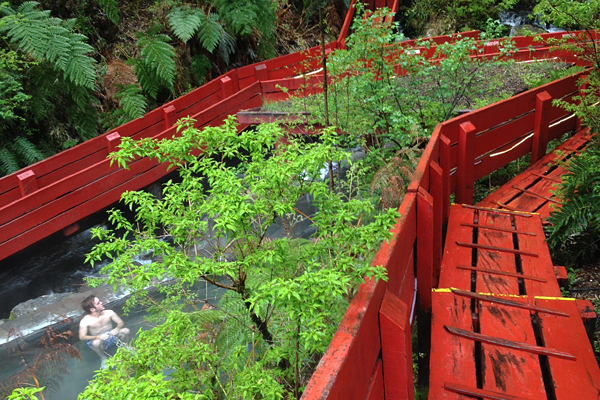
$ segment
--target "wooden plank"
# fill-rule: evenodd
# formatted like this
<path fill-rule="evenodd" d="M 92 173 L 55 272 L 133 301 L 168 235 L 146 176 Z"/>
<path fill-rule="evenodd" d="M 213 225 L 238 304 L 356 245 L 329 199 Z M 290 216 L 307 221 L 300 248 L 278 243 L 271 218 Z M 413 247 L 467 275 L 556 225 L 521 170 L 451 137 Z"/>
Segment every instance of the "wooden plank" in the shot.
<path fill-rule="evenodd" d="M 546 394 L 538 355 L 529 352 L 510 349 L 503 347 L 484 343 L 481 345 L 482 354 L 483 389 L 494 391 L 530 399 L 545 399 Z M 535 335 L 531 323 L 530 312 L 527 310 L 485 302 L 479 304 L 479 310 L 480 332 L 485 335 L 495 336 L 507 340 L 536 345 Z M 513 298 L 513 301 L 527 302 L 521 298 Z"/>
<path fill-rule="evenodd" d="M 452 287 L 471 291 L 471 271 L 455 269 L 457 265 L 471 265 L 471 249 L 456 245 L 456 238 L 461 238 L 469 241 L 473 236 L 473 228 L 466 226 L 461 226 L 461 222 L 466 222 L 473 223 L 473 210 L 463 208 L 461 205 L 452 205 L 448 223 L 448 228 L 442 261 L 439 284 L 439 288 L 450 288 Z"/>
<path fill-rule="evenodd" d="M 516 186 L 528 188 L 535 182 L 539 180 L 545 182 L 537 182 L 535 190 L 540 194 L 550 194 L 549 190 L 552 190 L 556 180 L 563 174 L 562 169 L 548 165 L 553 164 L 557 153 L 553 152 L 543 157 L 540 161 L 509 181 L 499 189 L 481 201 L 478 205 L 484 207 L 498 207 L 497 202 L 510 205 L 511 207 L 531 212 L 540 212 L 540 207 L 546 210 L 542 218 L 547 218 L 548 207 L 543 205 L 547 202 L 540 198 L 518 192 L 511 186 Z M 557 148 L 565 153 L 565 147 L 582 148 L 589 142 L 589 138 L 582 130 Z M 550 179 L 540 179 L 539 174 L 550 177 Z"/>
<path fill-rule="evenodd" d="M 434 129 L 430 139 L 424 151 L 419 160 L 419 162 L 412 177 L 407 190 L 410 192 L 416 192 L 420 186 L 428 191 L 430 186 L 422 181 L 429 181 L 429 166 L 431 161 L 436 161 L 439 156 L 439 129 Z"/>
<path fill-rule="evenodd" d="M 414 398 L 411 338 L 412 334 L 410 320 L 410 307 L 389 291 L 386 291 L 379 312 L 383 367 L 385 378 L 384 382 L 385 398 L 391 400 L 409 400 Z"/>
<path fill-rule="evenodd" d="M 384 385 L 383 378 L 382 361 L 378 360 L 375 368 L 375 372 L 373 373 L 367 394 L 365 398 L 367 400 L 380 400 L 384 398 Z"/>
<path fill-rule="evenodd" d="M 174 100 L 164 105 L 163 108 L 171 105 L 175 106 L 178 112 L 182 112 L 198 103 L 204 100 L 208 97 L 221 90 L 221 86 L 219 80 L 223 76 L 216 78 L 205 84 L 195 89 L 189 93 Z"/>
<path fill-rule="evenodd" d="M 73 192 L 88 184 L 111 174 L 118 169 L 117 166 L 109 167 L 109 160 L 105 160 L 90 167 L 84 169 L 77 174 L 72 175 L 59 181 L 54 184 L 41 189 L 33 196 L 27 196 L 6 206 L 1 208 L 0 219 L 0 242 L 7 240 L 9 233 L 3 231 L 10 230 L 5 224 L 27 213 L 53 201 L 63 196 Z M 120 181 L 114 180 L 115 185 Z M 23 221 L 24 226 L 28 226 Z"/>
<path fill-rule="evenodd" d="M 88 216 L 109 206 L 119 200 L 122 193 L 127 190 L 137 190 L 154 182 L 166 174 L 166 166 L 158 166 L 153 168 L 146 173 L 141 174 L 126 182 L 120 185 L 115 186 L 109 191 L 63 213 L 58 215 L 18 236 L 16 236 L 5 242 L 0 244 L 0 259 L 3 259 L 24 249 L 28 246 Z"/>
<path fill-rule="evenodd" d="M 431 307 L 431 291 L 433 287 L 433 230 L 434 226 L 433 215 L 433 197 L 422 188 L 420 188 L 417 197 L 417 279 L 418 295 L 420 310 L 430 313 Z"/>
<path fill-rule="evenodd" d="M 480 272 L 476 272 L 476 292 L 519 295 L 519 283 L 517 278 Z M 516 273 L 515 254 L 482 250 L 477 252 L 477 267 L 482 268 Z M 482 229 L 478 229 L 478 233 L 477 242 L 484 245 L 513 248 L 513 242 L 512 233 Z M 511 215 L 480 211 L 478 224 L 508 229 L 513 228 L 511 227 Z"/>
<path fill-rule="evenodd" d="M 545 346 L 556 348 L 575 355 L 576 361 L 566 360 L 552 357 L 548 359 L 557 399 L 598 399 L 600 391 L 600 371 L 576 306 L 575 301 L 567 300 L 556 300 L 535 298 L 535 305 L 559 309 L 572 315 L 566 324 L 564 318 L 551 315 L 540 315 L 542 341 Z"/>
<path fill-rule="evenodd" d="M 529 112 L 509 121 L 506 123 L 483 132 L 478 133 L 475 140 L 475 157 L 478 159 L 485 155 L 496 153 L 500 149 L 508 144 L 517 143 L 532 132 L 534 119 L 534 112 Z"/>
<path fill-rule="evenodd" d="M 207 108 L 223 100 L 223 95 L 221 90 L 220 90 L 193 104 L 187 108 L 177 112 L 177 118 L 179 119 L 187 116 L 191 116 L 201 112 Z"/>
<path fill-rule="evenodd" d="M 458 153 L 459 157 L 457 161 L 457 182 L 456 199 L 458 203 L 472 204 L 473 200 L 474 168 L 475 155 L 474 150 L 475 136 L 476 128 L 469 120 L 459 125 L 459 132 Z"/>
<path fill-rule="evenodd" d="M 87 175 L 77 175 L 67 182 L 73 189 L 68 193 L 52 201 L 47 202 L 28 213 L 2 224 L 0 231 L 0 243 L 8 242 L 12 238 L 59 215 L 80 204 L 84 204 L 93 198 L 130 179 L 137 174 L 143 173 L 154 166 L 157 162 L 147 159 L 142 159 L 130 165 L 130 170 L 119 169 L 116 165 L 108 168 L 108 160 L 89 169 L 90 175 L 103 174 L 96 179 L 87 180 Z M 34 196 L 29 196 L 27 200 L 31 199 L 32 202 L 39 202 L 42 197 Z M 17 202 L 11 211 L 20 206 Z M 64 193 L 61 189 L 56 191 Z"/>
<path fill-rule="evenodd" d="M 366 397 L 371 378 L 370 374 L 364 374 L 365 370 L 370 371 L 374 369 L 381 346 L 378 323 L 378 313 L 385 289 L 385 284 L 382 280 L 376 284 L 369 281 L 360 286 L 357 293 L 351 302 L 329 346 L 307 386 L 302 397 L 307 400 L 320 399 L 337 399 L 341 398 L 362 399 Z"/>
<path fill-rule="evenodd" d="M 18 187 L 16 187 L 2 194 L 0 194 L 0 209 L 5 206 L 12 203 L 12 202 L 17 201 L 21 198 L 20 191 Z M 16 175 L 15 178 L 16 180 Z"/>
<path fill-rule="evenodd" d="M 533 137 L 532 144 L 532 150 L 530 163 L 533 165 L 544 156 L 546 155 L 549 138 L 550 106 L 551 107 L 552 98 L 548 92 L 544 91 L 537 94 L 536 99 Z"/>
<path fill-rule="evenodd" d="M 468 330 L 472 329 L 471 314 L 471 300 L 463 297 L 455 296 L 451 293 L 433 292 L 432 329 L 429 396 L 430 399 L 440 399 L 467 400 L 472 398 L 445 389 L 445 384 L 460 384 L 470 387 L 477 388 L 475 355 L 475 346 L 472 340 L 449 334 L 443 327 L 449 325 Z"/>
<path fill-rule="evenodd" d="M 414 281 L 406 275 L 414 277 L 414 266 L 412 263 L 412 253 L 417 233 L 416 228 L 417 215 L 416 198 L 416 194 L 407 194 L 404 199 L 399 209 L 401 216 L 392 229 L 393 238 L 388 242 L 384 241 L 378 251 L 373 265 L 383 265 L 387 267 L 388 281 L 388 288 L 392 293 L 397 294 L 401 293 L 405 286 L 413 287 Z M 408 304 L 412 304 L 412 290 L 409 289 L 410 293 L 410 301 L 401 295 L 399 297 Z"/>
<path fill-rule="evenodd" d="M 438 287 L 441 263 L 443 239 L 443 189 L 444 185 L 443 180 L 443 171 L 435 161 L 430 162 L 430 192 L 433 198 L 433 287 Z"/>
<path fill-rule="evenodd" d="M 462 122 L 470 121 L 477 128 L 479 132 L 501 124 L 510 119 L 534 109 L 535 103 L 535 96 L 539 93 L 546 91 L 554 98 L 561 97 L 576 90 L 578 79 L 587 72 L 584 71 L 559 81 L 555 81 L 531 90 L 522 93 L 500 102 L 492 104 L 467 114 L 452 119 L 443 123 L 443 134 L 449 138 L 453 145 L 458 142 L 458 127 Z"/>
<path fill-rule="evenodd" d="M 108 154 L 107 149 L 101 149 L 101 150 L 86 157 L 57 169 L 39 178 L 38 181 L 41 189 L 57 182 L 62 179 L 66 178 L 81 171 L 106 159 Z"/>
<path fill-rule="evenodd" d="M 544 232 L 542 226 L 542 222 L 539 215 L 533 215 L 533 218 L 521 218 L 515 217 L 515 225 L 516 229 L 530 231 L 536 233 L 537 237 L 517 236 L 518 244 L 520 249 L 537 253 L 539 257 L 536 259 L 529 257 L 520 257 L 523 274 L 535 276 L 546 280 L 546 283 L 524 280 L 526 295 L 551 296 L 562 297 L 561 292 L 554 271 L 554 266 L 549 251 L 548 247 L 544 239 Z"/>

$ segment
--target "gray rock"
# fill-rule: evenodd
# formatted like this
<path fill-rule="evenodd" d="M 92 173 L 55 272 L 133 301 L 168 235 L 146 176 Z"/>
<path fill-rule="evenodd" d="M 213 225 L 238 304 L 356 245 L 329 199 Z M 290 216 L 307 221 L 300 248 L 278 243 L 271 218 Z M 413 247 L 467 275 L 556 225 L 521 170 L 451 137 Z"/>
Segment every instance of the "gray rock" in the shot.
<path fill-rule="evenodd" d="M 534 34 L 543 33 L 547 32 L 543 29 L 539 27 L 532 25 L 527 24 L 525 25 L 517 25 L 512 27 L 510 32 L 510 36 L 512 37 L 519 36 L 523 36 L 529 34 Z"/>
<path fill-rule="evenodd" d="M 41 308 L 61 301 L 69 297 L 73 296 L 73 293 L 57 293 L 53 294 L 45 295 L 39 297 L 19 304 L 12 309 L 11 314 L 17 317 L 21 316 L 35 312 Z"/>

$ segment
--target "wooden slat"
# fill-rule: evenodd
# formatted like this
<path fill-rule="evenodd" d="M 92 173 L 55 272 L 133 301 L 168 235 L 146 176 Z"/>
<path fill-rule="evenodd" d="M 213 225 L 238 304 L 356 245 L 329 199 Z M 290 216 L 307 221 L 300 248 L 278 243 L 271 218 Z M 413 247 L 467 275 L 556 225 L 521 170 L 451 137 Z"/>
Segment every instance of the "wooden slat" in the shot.
<path fill-rule="evenodd" d="M 537 306 L 514 299 L 501 296 L 497 296 L 475 293 L 457 289 L 451 289 L 451 292 L 459 296 L 463 296 L 481 301 L 482 302 L 490 302 L 500 304 L 504 306 L 514 307 L 536 312 L 550 314 L 565 317 L 570 317 L 570 314 L 554 309 L 546 308 Z"/>
<path fill-rule="evenodd" d="M 540 346 L 520 341 L 507 340 L 497 336 L 478 333 L 448 325 L 444 326 L 448 332 L 454 335 L 487 344 L 490 344 L 515 350 L 529 352 L 535 354 L 565 359 L 573 361 L 577 360 L 573 354 L 545 346 Z"/>
<path fill-rule="evenodd" d="M 375 367 L 375 371 L 372 376 L 371 380 L 367 394 L 365 398 L 367 400 L 379 400 L 384 398 L 384 385 L 383 378 L 382 363 L 379 359 Z"/>
<path fill-rule="evenodd" d="M 473 210 L 464 208 L 460 205 L 452 205 L 451 207 L 445 244 L 441 267 L 439 285 L 440 288 L 449 288 L 453 287 L 465 290 L 471 290 L 471 271 L 455 269 L 457 265 L 471 265 L 471 249 L 456 245 L 456 237 L 467 239 L 473 238 L 473 228 L 466 226 L 461 226 L 461 222 L 473 223 Z"/>
<path fill-rule="evenodd" d="M 528 275 L 536 276 L 547 281 L 546 283 L 537 282 L 530 280 L 524 280 L 526 295 L 549 296 L 554 296 L 561 297 L 561 291 L 555 276 L 554 269 L 554 265 L 550 256 L 548 247 L 544 240 L 544 235 L 540 215 L 535 215 L 529 219 L 515 217 L 515 225 L 517 229 L 530 231 L 537 234 L 536 238 L 521 236 L 517 237 L 520 249 L 533 252 L 540 256 L 536 259 L 529 257 L 521 257 L 521 262 L 523 274 Z"/>
<path fill-rule="evenodd" d="M 577 362 L 552 357 L 548 358 L 557 399 L 570 399 L 574 400 L 591 399 L 598 399 L 600 391 L 600 372 L 584 327 L 578 312 L 575 301 L 540 299 L 535 298 L 535 305 L 559 309 L 570 314 L 573 323 L 565 324 L 564 318 L 550 315 L 541 315 L 542 339 L 545 346 L 556 348 L 575 355 Z"/>
<path fill-rule="evenodd" d="M 490 344 L 482 343 L 482 350 L 483 389 L 505 393 L 509 395 L 518 396 L 531 399 L 542 399 L 546 398 L 539 358 L 536 354 L 507 348 Z M 535 334 L 533 330 L 529 311 L 522 309 L 484 302 L 479 304 L 479 310 L 480 332 L 485 335 L 495 336 L 506 340 L 536 345 Z M 519 298 L 514 301 L 524 301 Z"/>
<path fill-rule="evenodd" d="M 519 291 L 518 279 L 513 277 L 484 273 L 476 272 L 476 291 L 484 293 L 511 294 L 516 295 L 520 294 Z M 516 273 L 515 255 L 503 252 L 495 252 L 483 250 L 477 250 L 477 267 L 482 268 Z M 483 245 L 513 248 L 513 239 L 511 233 L 482 229 L 478 229 L 478 235 L 477 242 Z M 483 211 L 479 211 L 479 225 L 488 225 L 505 229 L 511 229 L 511 215 Z"/>
<path fill-rule="evenodd" d="M 455 296 L 451 293 L 434 292 L 433 297 L 432 330 L 430 366 L 429 399 L 441 399 L 466 400 L 470 398 L 445 389 L 445 384 L 460 384 L 471 387 L 477 388 L 475 360 L 474 356 L 475 346 L 472 340 L 449 334 L 444 329 L 445 324 L 468 330 L 472 329 L 471 318 L 471 299 Z"/>

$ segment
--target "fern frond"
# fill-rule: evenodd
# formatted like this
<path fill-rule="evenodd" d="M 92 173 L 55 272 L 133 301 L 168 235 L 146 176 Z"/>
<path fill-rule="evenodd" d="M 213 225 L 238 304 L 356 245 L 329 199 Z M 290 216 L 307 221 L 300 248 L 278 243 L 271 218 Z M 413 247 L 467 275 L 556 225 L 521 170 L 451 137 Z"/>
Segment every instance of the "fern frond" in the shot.
<path fill-rule="evenodd" d="M 174 48 L 167 43 L 171 40 L 167 35 L 161 34 L 153 34 L 149 31 L 148 35 L 140 39 L 137 44 L 141 49 L 141 56 L 144 62 L 150 69 L 162 82 L 166 86 L 172 90 L 175 80 L 175 71 L 176 67 L 175 62 L 176 53 Z"/>
<path fill-rule="evenodd" d="M 204 48 L 208 51 L 212 53 L 221 40 L 223 36 L 223 29 L 218 21 L 219 17 L 217 14 L 212 13 L 204 17 L 198 33 L 198 38 Z"/>
<path fill-rule="evenodd" d="M 110 21 L 117 25 L 119 24 L 119 17 L 118 4 L 116 0 L 98 0 L 99 5 L 101 6 L 103 10 L 106 14 Z"/>
<path fill-rule="evenodd" d="M 15 156 L 7 148 L 3 147 L 4 148 L 0 148 L 0 169 L 2 173 L 6 175 L 10 174 L 19 170 L 20 168 L 17 161 Z"/>
<path fill-rule="evenodd" d="M 64 72 L 65 78 L 78 85 L 93 89 L 95 78 L 94 59 L 85 55 L 93 51 L 92 47 L 86 43 L 87 39 L 84 35 L 73 33 L 73 21 L 64 21 L 58 18 L 50 17 L 50 10 L 36 10 L 38 3 L 34 2 L 26 2 L 19 7 L 17 13 L 12 14 L 7 17 L 3 18 L 3 23 L 0 27 L 0 32 L 4 32 L 10 38 L 10 42 L 39 62 L 50 62 L 55 68 Z"/>
<path fill-rule="evenodd" d="M 28 165 L 42 160 L 46 157 L 38 150 L 36 146 L 24 137 L 20 136 L 14 140 L 13 145 L 15 150 L 22 158 Z"/>
<path fill-rule="evenodd" d="M 126 116 L 131 120 L 138 118 L 143 117 L 147 106 L 145 97 L 141 94 L 142 90 L 137 84 L 130 84 L 121 89 L 114 97 L 120 99 L 119 105 L 123 110 Z"/>
<path fill-rule="evenodd" d="M 85 55 L 93 51 L 93 47 L 86 43 L 87 38 L 83 35 L 74 33 L 69 33 L 69 36 L 71 48 L 69 54 L 69 60 L 64 70 L 65 77 L 77 85 L 89 88 L 93 90 L 95 82 L 96 74 L 94 66 L 96 64 L 94 59 Z"/>
<path fill-rule="evenodd" d="M 191 66 L 193 72 L 195 76 L 198 81 L 202 82 L 206 74 L 211 68 L 211 64 L 209 58 L 204 55 L 197 55 L 192 57 L 192 61 Z"/>
<path fill-rule="evenodd" d="M 229 56 L 235 52 L 235 46 L 236 42 L 235 39 L 224 30 L 223 29 L 221 39 L 219 43 L 219 54 L 228 65 L 230 61 Z"/>
<path fill-rule="evenodd" d="M 154 73 L 151 71 L 151 67 L 142 60 L 133 60 L 132 62 L 137 79 L 143 89 L 151 98 L 156 99 L 159 87 L 159 83 Z"/>
<path fill-rule="evenodd" d="M 195 9 L 176 7 L 169 13 L 167 17 L 171 28 L 176 37 L 185 43 L 190 40 L 202 23 L 202 18 L 206 18 L 204 12 L 200 9 Z"/>

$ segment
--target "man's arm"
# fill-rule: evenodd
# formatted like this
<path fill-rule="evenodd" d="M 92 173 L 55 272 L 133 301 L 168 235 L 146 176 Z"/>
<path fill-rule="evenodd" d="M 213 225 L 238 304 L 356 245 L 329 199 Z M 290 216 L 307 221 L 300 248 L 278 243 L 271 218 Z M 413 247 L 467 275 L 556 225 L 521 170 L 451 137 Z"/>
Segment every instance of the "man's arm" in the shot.
<path fill-rule="evenodd" d="M 122 327 L 123 329 L 124 323 L 122 320 L 115 312 L 111 311 L 111 313 L 110 317 L 113 322 L 117 324 L 117 326 L 113 329 L 110 332 L 111 335 L 117 335 L 119 332 Z"/>

